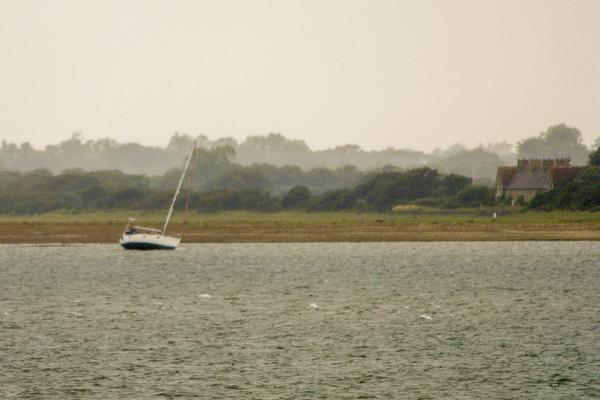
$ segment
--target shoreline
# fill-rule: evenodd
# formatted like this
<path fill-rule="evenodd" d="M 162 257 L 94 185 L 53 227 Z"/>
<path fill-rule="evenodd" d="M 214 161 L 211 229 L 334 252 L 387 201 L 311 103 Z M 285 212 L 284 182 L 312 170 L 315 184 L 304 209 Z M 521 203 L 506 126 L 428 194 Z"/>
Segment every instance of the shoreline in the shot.
<path fill-rule="evenodd" d="M 600 223 L 550 223 L 540 224 L 534 223 L 512 224 L 474 223 L 452 224 L 416 223 L 359 223 L 353 224 L 341 223 L 270 223 L 250 222 L 250 223 L 174 224 L 169 227 L 168 234 L 183 236 L 182 243 L 292 243 L 315 242 L 415 242 L 438 241 L 600 241 Z M 117 243 L 124 227 L 120 224 L 101 222 L 94 223 L 56 222 L 1 222 L 0 227 L 0 244 L 36 244 Z"/>

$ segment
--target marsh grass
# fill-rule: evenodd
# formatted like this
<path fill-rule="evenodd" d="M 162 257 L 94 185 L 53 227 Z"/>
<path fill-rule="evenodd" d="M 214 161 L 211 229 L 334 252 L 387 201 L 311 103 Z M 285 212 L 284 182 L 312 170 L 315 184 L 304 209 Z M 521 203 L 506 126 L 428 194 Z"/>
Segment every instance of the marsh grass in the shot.
<path fill-rule="evenodd" d="M 448 225 L 495 224 L 507 225 L 538 224 L 600 224 L 600 212 L 562 211 L 543 212 L 525 211 L 518 209 L 501 209 L 485 208 L 444 210 L 415 206 L 409 207 L 403 206 L 390 213 L 324 212 L 287 211 L 268 213 L 241 211 L 233 211 L 212 213 L 182 212 L 175 213 L 172 219 L 172 224 L 177 225 L 202 226 L 229 225 L 390 225 L 420 224 L 431 225 Z M 135 224 L 154 226 L 159 226 L 164 222 L 165 212 L 146 212 L 127 210 L 111 210 L 109 211 L 84 212 L 76 213 L 64 211 L 32 215 L 20 215 L 0 214 L 0 224 L 93 224 L 126 225 L 129 216 L 136 218 Z M 494 223 L 492 216 L 495 211 L 498 216 Z"/>

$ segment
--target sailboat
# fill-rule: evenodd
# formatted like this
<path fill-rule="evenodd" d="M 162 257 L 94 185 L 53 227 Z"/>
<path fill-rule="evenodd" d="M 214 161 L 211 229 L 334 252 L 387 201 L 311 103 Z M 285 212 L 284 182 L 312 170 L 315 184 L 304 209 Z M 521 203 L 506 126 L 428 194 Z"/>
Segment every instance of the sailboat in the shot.
<path fill-rule="evenodd" d="M 130 217 L 127 225 L 119 241 L 120 245 L 125 249 L 142 250 L 156 250 L 160 249 L 167 250 L 175 250 L 181 240 L 181 237 L 171 236 L 165 235 L 176 201 L 181 189 L 187 169 L 196 149 L 196 142 L 194 142 L 192 150 L 187 158 L 186 163 L 170 206 L 165 222 L 161 229 L 150 228 L 131 225 L 136 220 Z"/>

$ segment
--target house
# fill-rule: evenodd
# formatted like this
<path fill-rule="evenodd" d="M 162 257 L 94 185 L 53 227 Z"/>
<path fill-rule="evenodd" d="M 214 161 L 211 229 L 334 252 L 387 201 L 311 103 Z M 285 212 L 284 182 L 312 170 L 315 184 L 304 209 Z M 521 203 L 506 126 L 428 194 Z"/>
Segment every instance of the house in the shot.
<path fill-rule="evenodd" d="M 571 166 L 569 157 L 560 159 L 519 159 L 516 167 L 498 167 L 496 181 L 496 200 L 504 199 L 511 202 L 514 206 L 518 201 L 529 202 L 538 193 L 549 191 L 562 184 L 572 180 L 584 167 L 576 166 Z"/>

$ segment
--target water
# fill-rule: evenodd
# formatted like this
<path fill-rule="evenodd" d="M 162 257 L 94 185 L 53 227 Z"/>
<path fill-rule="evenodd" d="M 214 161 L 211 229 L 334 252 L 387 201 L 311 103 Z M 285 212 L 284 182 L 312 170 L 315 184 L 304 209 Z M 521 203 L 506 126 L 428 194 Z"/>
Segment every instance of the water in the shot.
<path fill-rule="evenodd" d="M 184 245 L 176 252 L 126 252 L 111 244 L 61 247 L 0 246 L 0 390 L 2 399 L 137 399 L 141 398 L 260 399 L 575 399 L 600 398 L 600 243 L 589 242 L 513 243 L 258 244 Z"/>

